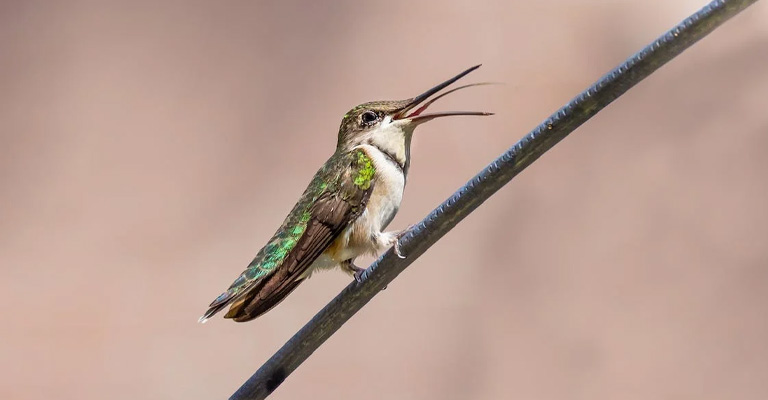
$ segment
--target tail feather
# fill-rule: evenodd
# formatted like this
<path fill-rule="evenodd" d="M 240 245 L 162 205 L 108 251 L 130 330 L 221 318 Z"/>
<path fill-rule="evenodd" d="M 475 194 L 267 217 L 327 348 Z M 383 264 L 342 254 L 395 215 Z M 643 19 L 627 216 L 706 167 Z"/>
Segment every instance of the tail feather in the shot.
<path fill-rule="evenodd" d="M 198 322 L 200 323 L 204 323 L 222 309 L 226 307 L 226 304 L 225 304 L 214 307 L 210 307 L 199 319 Z"/>
<path fill-rule="evenodd" d="M 224 318 L 230 318 L 237 322 L 244 322 L 252 320 L 262 315 L 283 301 L 304 279 L 298 279 L 281 286 L 278 290 L 270 291 L 267 293 L 260 293 L 254 289 L 249 296 L 243 298 L 232 306 Z M 263 286 L 258 289 L 264 289 Z"/>
<path fill-rule="evenodd" d="M 248 293 L 253 286 L 254 282 L 250 284 L 237 287 L 232 287 L 212 301 L 208 309 L 198 320 L 199 323 L 204 323 L 218 312 L 227 307 L 227 306 L 241 298 Z"/>
<path fill-rule="evenodd" d="M 232 319 L 237 322 L 249 321 L 265 313 L 274 307 L 287 297 L 305 278 L 286 281 L 279 276 L 272 276 L 268 278 L 260 278 L 231 288 L 217 297 L 209 306 L 208 310 L 199 318 L 198 322 L 204 323 L 224 308 L 231 306 L 224 318 Z"/>

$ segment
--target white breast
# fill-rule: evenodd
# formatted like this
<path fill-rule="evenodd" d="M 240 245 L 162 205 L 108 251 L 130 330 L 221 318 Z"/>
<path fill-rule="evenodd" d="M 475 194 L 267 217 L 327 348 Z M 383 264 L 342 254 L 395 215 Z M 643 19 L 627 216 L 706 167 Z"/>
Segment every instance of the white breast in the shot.
<path fill-rule="evenodd" d="M 399 209 L 403 194 L 405 183 L 405 176 L 398 166 L 374 146 L 366 145 L 357 146 L 364 150 L 369 156 L 374 164 L 375 170 L 373 189 L 364 211 L 339 237 L 340 242 L 338 248 L 342 251 L 332 257 L 338 261 L 354 258 L 366 253 L 375 254 L 382 249 L 381 233 L 392 220 Z"/>
<path fill-rule="evenodd" d="M 365 212 L 368 216 L 370 226 L 373 231 L 377 233 L 382 231 L 391 221 L 399 209 L 402 199 L 405 183 L 405 176 L 399 167 L 390 159 L 375 147 L 368 145 L 359 146 L 371 157 L 376 170 L 374 187 L 367 205 Z"/>

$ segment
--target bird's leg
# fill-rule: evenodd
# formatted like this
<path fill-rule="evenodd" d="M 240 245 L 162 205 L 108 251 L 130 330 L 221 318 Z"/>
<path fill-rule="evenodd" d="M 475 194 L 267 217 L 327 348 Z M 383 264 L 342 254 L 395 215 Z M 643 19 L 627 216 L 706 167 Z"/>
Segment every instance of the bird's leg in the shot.
<path fill-rule="evenodd" d="M 399 239 L 403 237 L 408 231 L 412 229 L 415 225 L 410 225 L 406 229 L 395 231 L 383 232 L 378 235 L 378 243 L 379 249 L 385 249 L 391 247 L 393 247 L 394 252 L 399 258 L 404 259 L 405 257 L 400 250 Z"/>
<path fill-rule="evenodd" d="M 352 259 L 349 259 L 342 262 L 341 265 L 342 270 L 353 276 L 357 282 L 361 282 L 362 280 L 361 278 L 362 274 L 366 269 L 359 267 L 355 265 Z"/>

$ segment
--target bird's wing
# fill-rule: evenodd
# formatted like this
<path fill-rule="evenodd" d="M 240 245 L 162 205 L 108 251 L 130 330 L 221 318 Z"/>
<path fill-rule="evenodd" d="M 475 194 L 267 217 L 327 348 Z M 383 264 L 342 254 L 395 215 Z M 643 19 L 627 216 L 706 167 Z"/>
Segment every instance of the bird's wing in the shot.
<path fill-rule="evenodd" d="M 222 309 L 231 304 L 230 310 L 224 318 L 232 318 L 239 322 L 250 320 L 266 312 L 281 301 L 302 281 L 301 277 L 311 265 L 333 242 L 340 233 L 363 212 L 374 185 L 375 167 L 369 157 L 361 148 L 350 152 L 337 154 L 317 173 L 302 197 L 272 239 L 258 254 L 249 266 L 228 289 L 213 301 L 200 321 L 206 320 Z"/>

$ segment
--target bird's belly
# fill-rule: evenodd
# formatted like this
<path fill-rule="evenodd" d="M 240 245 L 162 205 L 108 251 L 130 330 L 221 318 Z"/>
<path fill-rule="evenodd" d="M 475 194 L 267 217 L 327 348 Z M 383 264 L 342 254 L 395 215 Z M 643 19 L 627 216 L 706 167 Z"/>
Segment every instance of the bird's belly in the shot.
<path fill-rule="evenodd" d="M 381 231 L 387 227 L 398 211 L 402 200 L 403 190 L 402 178 L 398 186 L 398 182 L 389 183 L 387 188 L 383 188 L 378 194 L 375 187 L 364 212 L 367 218 L 364 223 L 368 225 L 373 229 Z"/>
<path fill-rule="evenodd" d="M 366 151 L 372 159 L 376 169 L 374 187 L 365 209 L 361 214 L 339 237 L 331 247 L 333 258 L 341 261 L 354 258 L 367 253 L 376 254 L 379 250 L 377 237 L 393 219 L 399 209 L 402 199 L 405 183 L 405 176 L 401 170 L 376 149 L 370 150 L 366 148 Z"/>
<path fill-rule="evenodd" d="M 349 251 L 355 256 L 365 253 L 370 253 L 374 254 L 379 251 L 377 237 L 390 223 L 398 211 L 402 200 L 405 182 L 405 178 L 401 170 L 386 160 L 372 158 L 376 164 L 376 178 L 375 185 L 364 211 L 353 224 L 350 228 Z"/>

